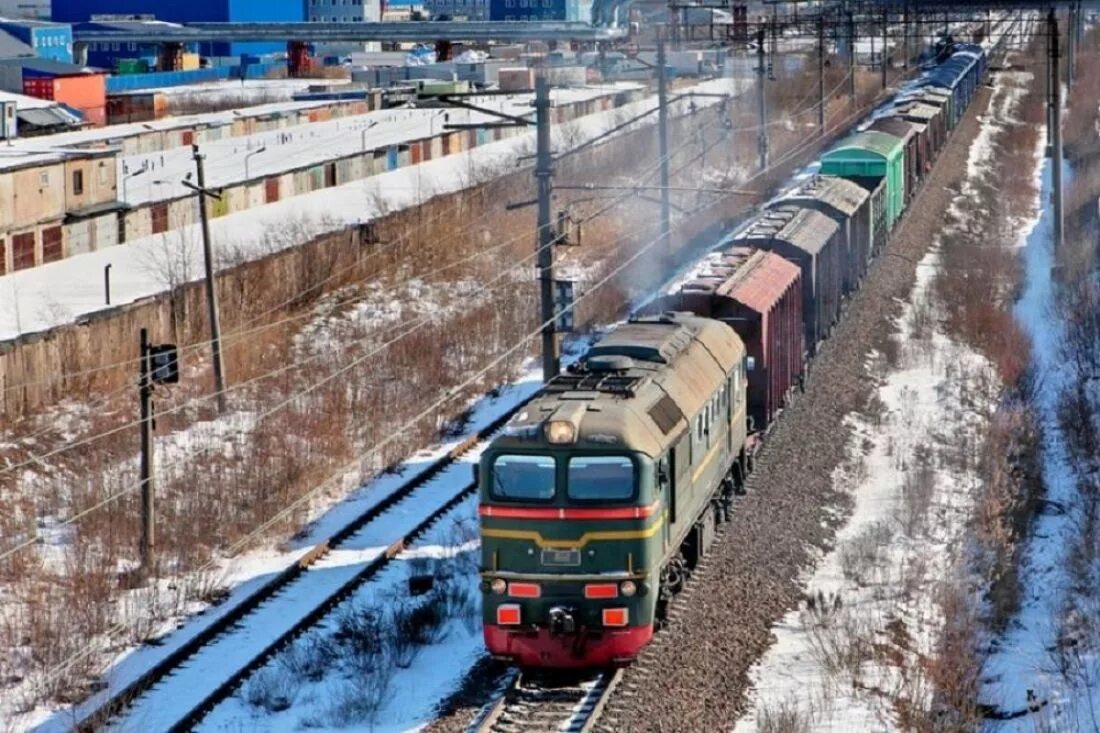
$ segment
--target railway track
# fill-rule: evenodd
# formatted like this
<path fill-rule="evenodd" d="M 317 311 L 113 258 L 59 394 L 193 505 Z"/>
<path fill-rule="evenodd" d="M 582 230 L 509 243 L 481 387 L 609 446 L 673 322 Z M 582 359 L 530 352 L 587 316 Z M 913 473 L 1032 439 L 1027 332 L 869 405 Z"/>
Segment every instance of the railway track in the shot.
<path fill-rule="evenodd" d="M 469 733 L 550 733 L 554 732 L 587 733 L 591 731 L 606 701 L 621 679 L 622 670 L 602 670 L 604 671 L 551 675 L 518 673 L 496 701 L 486 708 L 482 715 L 470 726 Z"/>
<path fill-rule="evenodd" d="M 138 678 L 82 718 L 78 731 L 96 731 L 123 721 L 147 730 L 189 731 L 280 650 L 312 626 L 388 566 L 398 554 L 477 491 L 471 479 L 470 460 L 475 460 L 483 447 L 527 400 L 523 400 L 419 471 L 272 578 Z"/>

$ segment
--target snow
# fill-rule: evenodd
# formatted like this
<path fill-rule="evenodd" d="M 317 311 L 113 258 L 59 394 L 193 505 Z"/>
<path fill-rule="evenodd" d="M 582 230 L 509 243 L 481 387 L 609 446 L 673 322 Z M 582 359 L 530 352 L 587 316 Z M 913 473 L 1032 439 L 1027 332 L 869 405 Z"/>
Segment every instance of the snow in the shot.
<path fill-rule="evenodd" d="M 437 159 L 213 219 L 210 224 L 215 249 L 227 242 L 236 244 L 251 256 L 259 257 L 298 242 L 272 234 L 293 224 L 303 238 L 370 220 L 380 213 L 380 203 L 389 212 L 414 206 L 432 196 L 465 188 L 473 170 L 507 170 L 517 166 L 516 156 L 533 146 L 533 131 Z M 179 268 L 196 280 L 202 271 L 201 250 L 197 224 L 165 234 L 158 234 L 0 277 L 0 340 L 73 322 L 83 315 L 104 309 L 101 274 L 110 263 L 112 308 L 163 292 L 167 287 L 157 274 L 157 264 L 172 250 L 189 262 L 188 266 Z M 656 107 L 655 96 L 635 103 L 575 120 L 568 126 L 576 144 L 602 134 L 622 119 Z M 713 80 L 692 88 L 700 93 L 733 92 L 731 80 Z M 695 99 L 697 107 L 717 104 L 718 99 L 703 97 Z M 654 124 L 656 116 L 652 114 L 638 125 Z M 581 93 L 568 89 L 570 96 Z M 560 125 L 554 134 L 563 134 Z"/>
<path fill-rule="evenodd" d="M 852 494 L 854 511 L 837 535 L 835 548 L 823 556 L 806 579 L 806 596 L 814 601 L 788 613 L 772 630 L 777 641 L 753 670 L 754 692 L 750 711 L 734 728 L 739 733 L 770 729 L 779 714 L 794 715 L 813 731 L 897 730 L 898 701 L 931 710 L 935 691 L 921 661 L 934 657 L 946 621 L 938 599 L 943 589 L 967 575 L 965 550 L 976 490 L 981 482 L 976 459 L 960 460 L 960 446 L 975 445 L 995 406 L 997 375 L 981 355 L 944 334 L 932 286 L 939 267 L 939 236 L 917 266 L 915 286 L 903 309 L 894 338 L 898 357 L 893 367 L 878 353 L 871 353 L 867 371 L 874 381 L 878 414 L 848 415 L 845 422 L 851 430 L 846 460 L 833 475 L 834 486 Z M 977 182 L 989 177 L 996 152 L 994 134 L 1011 118 L 1024 91 L 1023 75 L 1001 74 L 981 130 L 969 147 L 966 176 L 945 217 L 945 232 L 967 219 L 967 205 L 975 198 Z M 846 657 L 844 652 L 857 649 L 889 650 Z"/>
<path fill-rule="evenodd" d="M 914 339 L 930 301 L 930 287 L 938 268 L 938 256 L 933 250 L 918 264 L 916 285 L 902 315 L 895 338 L 901 354 L 898 368 L 886 367 L 882 354 L 872 354 L 868 370 L 877 375 L 876 397 L 882 408 L 879 415 L 849 415 L 845 421 L 851 429 L 846 461 L 834 473 L 834 486 L 851 493 L 855 506 L 851 517 L 837 535 L 836 548 L 822 559 L 808 580 L 806 595 L 816 599 L 816 611 L 805 607 L 789 612 L 773 630 L 777 641 L 752 672 L 755 692 L 751 712 L 736 725 L 737 733 L 761 731 L 763 720 L 783 708 L 798 710 L 813 731 L 893 730 L 890 691 L 905 689 L 925 705 L 931 692 L 926 679 L 910 680 L 897 668 L 872 654 L 837 670 L 837 651 L 862 640 L 883 644 L 890 643 L 890 628 L 901 628 L 919 653 L 931 653 L 942 621 L 935 600 L 936 579 L 949 577 L 955 548 L 963 541 L 977 476 L 948 464 L 949 442 L 974 433 L 986 405 L 970 406 L 976 392 L 974 385 L 989 368 L 981 357 L 937 331 Z M 918 582 L 916 593 L 906 586 Z"/>
<path fill-rule="evenodd" d="M 443 504 L 471 479 L 471 463 L 477 460 L 482 445 L 356 534 L 250 617 L 247 626 L 239 627 L 189 660 L 186 666 L 128 711 L 121 729 L 161 730 L 247 659 L 302 616 L 310 608 L 380 553 L 433 509 Z M 111 694 L 116 693 L 246 599 L 265 582 L 336 531 L 424 471 L 427 466 L 535 392 L 542 385 L 537 371 L 531 368 L 515 382 L 504 386 L 497 396 L 482 398 L 474 407 L 469 421 L 460 435 L 410 456 L 395 472 L 383 475 L 362 487 L 306 527 L 283 551 L 261 550 L 229 560 L 217 572 L 222 582 L 231 588 L 229 597 L 222 603 L 189 619 L 180 629 L 161 638 L 157 644 L 127 650 L 114 661 L 105 676 L 106 688 L 74 708 L 52 712 L 40 709 L 13 721 L 22 729 L 34 728 L 37 733 L 71 730 L 74 719 L 83 719 Z M 432 542 L 429 536 L 416 547 Z M 469 643 L 480 645 L 480 636 Z M 459 665 L 453 675 L 465 669 Z"/>
<path fill-rule="evenodd" d="M 1038 721 L 1030 717 L 998 724 L 997 728 L 1004 731 L 1033 730 L 1045 723 L 1058 730 L 1068 730 L 1090 703 L 1088 693 L 1076 698 L 1057 662 L 1055 654 L 1067 592 L 1072 585 L 1068 565 L 1077 530 L 1074 513 L 1044 511 L 1034 520 L 1020 575 L 1025 592 L 1020 609 L 1007 633 L 997 641 L 986 666 L 981 699 L 1007 713 L 1028 709 L 1027 691 L 1033 690 L 1036 698 L 1051 704 Z M 1042 424 L 1042 468 L 1046 503 L 1069 508 L 1081 500 L 1065 453 L 1064 439 L 1057 412 L 1060 392 L 1078 378 L 1073 367 L 1063 360 L 1061 321 L 1056 311 L 1054 284 L 1051 277 L 1053 210 L 1047 203 L 1026 235 L 1023 256 L 1026 284 L 1015 314 L 1032 339 L 1032 354 L 1038 387 L 1035 402 Z M 1041 190 L 1037 202 L 1049 202 L 1052 188 L 1050 160 L 1043 163 L 1041 170 Z M 1100 709 L 1100 689 L 1092 689 L 1092 705 Z M 1067 168 L 1064 178 L 1068 184 L 1070 172 Z"/>
<path fill-rule="evenodd" d="M 317 122 L 202 143 L 200 147 L 206 158 L 205 174 L 207 186 L 216 188 L 298 169 L 443 133 L 445 124 L 473 124 L 500 121 L 491 115 L 463 109 L 444 109 L 410 108 L 378 111 L 321 122 Z M 131 155 L 120 159 L 117 174 L 120 199 L 133 206 L 191 195 L 183 180 L 195 170 L 191 148 L 182 146 L 170 150 Z M 532 95 L 509 95 L 493 97 L 475 97 L 464 101 L 515 116 L 533 115 Z M 610 90 L 590 87 L 579 95 L 565 90 L 552 95 L 552 101 L 559 103 L 567 97 L 572 101 L 606 95 Z"/>

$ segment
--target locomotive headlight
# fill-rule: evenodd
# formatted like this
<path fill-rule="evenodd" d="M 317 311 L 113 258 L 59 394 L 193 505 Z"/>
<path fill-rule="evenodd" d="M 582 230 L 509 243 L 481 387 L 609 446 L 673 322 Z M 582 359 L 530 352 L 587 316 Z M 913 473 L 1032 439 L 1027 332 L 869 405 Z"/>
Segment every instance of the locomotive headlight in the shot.
<path fill-rule="evenodd" d="M 506 592 L 507 584 L 505 580 L 501 578 L 496 578 L 490 582 L 490 588 L 494 594 L 502 595 Z"/>
<path fill-rule="evenodd" d="M 637 586 L 632 580 L 624 580 L 620 585 L 620 592 L 625 597 L 631 597 L 635 595 L 637 591 Z"/>
<path fill-rule="evenodd" d="M 552 420 L 547 423 L 546 430 L 547 441 L 553 444 L 569 444 L 573 443 L 575 439 L 576 431 L 574 424 L 570 421 L 566 420 Z"/>

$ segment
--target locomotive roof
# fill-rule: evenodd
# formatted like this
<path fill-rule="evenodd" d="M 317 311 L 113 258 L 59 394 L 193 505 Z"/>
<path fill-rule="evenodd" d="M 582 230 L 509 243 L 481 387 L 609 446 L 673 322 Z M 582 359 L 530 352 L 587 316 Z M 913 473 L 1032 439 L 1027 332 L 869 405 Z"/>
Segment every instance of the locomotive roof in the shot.
<path fill-rule="evenodd" d="M 499 449 L 544 449 L 552 447 L 546 440 L 543 425 L 551 420 L 571 420 L 577 429 L 577 439 L 568 447 L 599 451 L 637 451 L 654 458 L 661 455 L 724 382 L 725 376 L 744 356 L 743 344 L 731 328 L 719 322 L 685 313 L 667 313 L 624 323 L 599 341 L 570 371 L 551 380 L 530 403 L 511 420 L 493 446 Z"/>

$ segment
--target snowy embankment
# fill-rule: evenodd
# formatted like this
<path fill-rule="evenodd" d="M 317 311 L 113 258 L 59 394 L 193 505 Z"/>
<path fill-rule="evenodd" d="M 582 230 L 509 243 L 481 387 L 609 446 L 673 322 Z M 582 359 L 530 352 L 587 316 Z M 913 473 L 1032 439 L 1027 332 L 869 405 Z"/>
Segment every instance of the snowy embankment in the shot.
<path fill-rule="evenodd" d="M 1003 125 L 1015 118 L 1030 75 L 1001 74 L 981 129 L 970 146 L 965 177 L 947 214 L 944 228 L 917 267 L 915 285 L 904 307 L 891 342 L 868 359 L 867 374 L 877 387 L 870 407 L 847 418 L 852 428 L 845 461 L 833 476 L 836 486 L 851 493 L 855 511 L 837 537 L 835 548 L 824 556 L 806 580 L 806 600 L 774 629 L 776 643 L 753 672 L 755 695 L 749 713 L 735 726 L 738 733 L 769 730 L 830 731 L 911 729 L 944 702 L 943 684 L 957 682 L 948 667 L 971 670 L 966 644 L 945 652 L 951 628 L 976 628 L 972 617 L 974 587 L 970 575 L 971 527 L 982 485 L 983 440 L 1003 389 L 996 368 L 974 348 L 947 331 L 947 309 L 935 285 L 943 273 L 946 240 L 970 222 L 969 212 L 985 201 L 979 193 L 990 186 Z"/>
<path fill-rule="evenodd" d="M 210 223 L 215 250 L 231 245 L 235 257 L 259 258 L 326 232 L 366 222 L 385 214 L 416 206 L 433 196 L 459 191 L 485 179 L 531 164 L 518 158 L 533 149 L 534 131 L 437 159 L 213 219 Z M 0 277 L 0 340 L 71 323 L 83 315 L 158 294 L 167 290 L 159 264 L 167 257 L 186 259 L 174 269 L 192 280 L 200 279 L 203 268 L 198 225 L 191 225 L 166 234 L 159 234 Z M 587 116 L 553 129 L 557 144 L 573 146 L 602 135 L 628 118 L 656 108 L 656 96 L 621 107 Z M 700 83 L 681 92 L 734 94 L 738 86 L 735 80 L 721 79 Z M 98 275 L 110 264 L 112 306 L 104 305 L 102 278 Z M 716 97 L 698 97 L 692 102 L 699 108 L 719 104 Z M 675 115 L 686 112 L 689 101 L 685 98 L 673 105 Z M 656 124 L 656 115 L 649 115 L 631 128 Z M 237 263 L 217 261 L 218 268 Z"/>
<path fill-rule="evenodd" d="M 1013 731 L 1051 730 L 1100 731 L 1100 661 L 1093 646 L 1100 603 L 1096 597 L 1087 597 L 1088 583 L 1075 576 L 1075 554 L 1084 522 L 1084 505 L 1091 500 L 1079 486 L 1066 451 L 1067 435 L 1060 414 L 1064 392 L 1089 379 L 1070 358 L 1063 317 L 1058 306 L 1057 284 L 1051 275 L 1055 260 L 1052 244 L 1053 226 L 1051 164 L 1048 159 L 1041 168 L 1041 192 L 1036 202 L 1043 210 L 1026 235 L 1023 257 L 1026 285 L 1015 314 L 1032 339 L 1036 380 L 1035 405 L 1042 419 L 1044 505 L 1034 521 L 1019 575 L 1024 592 L 1020 609 L 1006 633 L 995 639 L 983 677 L 982 701 L 1011 719 L 991 724 L 994 730 Z M 1071 171 L 1066 167 L 1064 178 L 1068 183 Z"/>

